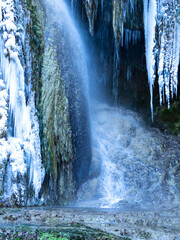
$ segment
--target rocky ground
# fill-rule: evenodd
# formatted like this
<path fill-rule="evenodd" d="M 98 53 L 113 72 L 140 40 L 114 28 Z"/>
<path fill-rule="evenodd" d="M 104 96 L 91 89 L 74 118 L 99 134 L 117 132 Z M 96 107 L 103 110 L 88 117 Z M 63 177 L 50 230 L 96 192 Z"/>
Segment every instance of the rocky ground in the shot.
<path fill-rule="evenodd" d="M 64 239 L 90 239 L 118 239 L 129 240 L 133 239 L 136 240 L 140 239 L 159 240 L 180 240 L 180 210 L 177 206 L 170 209 L 153 210 L 131 209 L 112 209 L 62 208 L 33 208 L 11 209 L 0 209 L 0 239 Z"/>

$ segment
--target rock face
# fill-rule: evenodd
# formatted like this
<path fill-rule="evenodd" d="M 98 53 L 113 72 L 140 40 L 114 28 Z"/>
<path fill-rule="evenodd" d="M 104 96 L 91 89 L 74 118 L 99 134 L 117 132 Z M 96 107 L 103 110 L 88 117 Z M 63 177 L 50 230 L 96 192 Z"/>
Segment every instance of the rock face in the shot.
<path fill-rule="evenodd" d="M 97 14 L 98 4 L 98 0 L 84 0 L 85 10 L 86 8 L 86 13 L 88 18 L 89 24 L 89 30 L 92 36 L 93 34 L 94 36 L 94 22 Z"/>
<path fill-rule="evenodd" d="M 113 0 L 111 1 L 99 1 L 99 5 L 96 1 L 79 1 L 86 7 L 80 6 L 82 13 L 82 19 L 85 24 L 89 23 L 90 32 L 93 37 L 94 47 L 97 54 L 96 64 L 99 65 L 99 84 L 101 89 L 104 87 L 103 91 L 108 99 L 112 102 L 125 104 L 138 110 L 142 110 L 147 111 L 150 105 L 153 119 L 153 101 L 155 107 L 167 102 L 169 107 L 177 93 L 177 84 L 179 77 L 179 44 L 177 39 L 179 39 L 179 1 L 169 2 L 164 0 L 159 3 L 155 0 L 150 4 L 146 1 L 130 0 L 126 1 L 122 0 Z M 88 21 L 85 21 L 84 14 L 87 14 Z M 165 94 L 163 98 L 163 91 Z"/>
<path fill-rule="evenodd" d="M 137 109 L 149 107 L 149 96 L 148 81 L 146 71 L 145 48 L 144 37 L 143 14 L 143 1 L 131 1 L 116 0 L 112 1 L 99 1 L 99 5 L 94 1 L 89 1 L 87 5 L 87 1 L 83 1 L 81 6 L 78 5 L 79 1 L 76 1 L 79 8 L 81 8 L 82 16 L 82 20 L 85 24 L 86 28 L 89 23 L 90 34 L 94 33 L 91 39 L 92 45 L 90 50 L 94 49 L 93 58 L 96 64 L 98 75 L 99 87 L 106 100 L 117 104 L 122 103 Z M 88 21 L 86 21 L 85 14 L 87 14 Z M 96 6 L 91 10 L 91 6 Z M 92 24 L 91 18 L 94 19 Z M 94 26 L 92 31 L 92 26 Z"/>
<path fill-rule="evenodd" d="M 55 50 L 51 45 L 46 45 L 45 48 L 43 65 L 42 72 L 42 105 L 43 127 L 43 160 L 45 165 L 46 173 L 44 185 L 44 200 L 45 198 L 48 204 L 48 198 L 52 201 L 57 204 L 61 204 L 65 201 L 71 200 L 73 196 L 72 161 L 73 161 L 72 134 L 70 123 L 69 110 L 69 105 L 68 100 L 66 96 L 65 90 L 64 81 L 61 74 L 58 63 L 56 59 Z"/>

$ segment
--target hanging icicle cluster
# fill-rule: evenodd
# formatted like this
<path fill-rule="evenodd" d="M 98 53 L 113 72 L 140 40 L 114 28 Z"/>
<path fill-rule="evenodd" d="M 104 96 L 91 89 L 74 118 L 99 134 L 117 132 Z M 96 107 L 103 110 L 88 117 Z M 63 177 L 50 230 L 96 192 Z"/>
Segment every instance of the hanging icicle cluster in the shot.
<path fill-rule="evenodd" d="M 117 47 L 118 49 L 120 45 L 123 48 L 124 44 L 127 49 L 130 43 L 135 44 L 141 37 L 141 35 L 139 23 L 139 16 L 137 16 L 138 3 L 137 0 L 127 0 L 129 1 L 121 0 L 113 0 L 113 29 Z"/>
<path fill-rule="evenodd" d="M 178 72 L 180 49 L 180 15 L 179 11 L 180 7 L 180 0 L 174 0 L 170 1 L 166 0 L 144 0 L 144 25 L 145 35 L 146 57 L 147 68 L 149 84 L 150 88 L 151 100 L 151 105 L 152 121 L 153 119 L 153 89 L 156 73 L 156 65 L 157 67 L 157 71 L 159 87 L 160 104 L 167 102 L 168 104 L 168 108 L 170 108 L 170 99 L 177 95 L 178 76 Z"/>

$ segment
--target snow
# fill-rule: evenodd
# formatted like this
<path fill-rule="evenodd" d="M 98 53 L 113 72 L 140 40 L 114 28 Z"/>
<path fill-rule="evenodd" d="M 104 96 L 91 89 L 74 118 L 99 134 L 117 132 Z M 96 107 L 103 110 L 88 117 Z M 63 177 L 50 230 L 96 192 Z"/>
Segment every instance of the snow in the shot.
<path fill-rule="evenodd" d="M 24 161 L 24 157 L 23 150 L 19 150 L 21 151 L 15 151 L 11 154 L 10 159 L 10 165 L 12 166 L 12 170 L 14 177 L 17 177 L 17 174 L 18 172 L 22 174 L 23 176 L 26 173 L 27 169 L 26 170 L 26 165 Z"/>
<path fill-rule="evenodd" d="M 5 21 L 6 28 L 9 33 L 11 31 L 16 32 L 17 28 L 15 24 L 9 19 Z"/>

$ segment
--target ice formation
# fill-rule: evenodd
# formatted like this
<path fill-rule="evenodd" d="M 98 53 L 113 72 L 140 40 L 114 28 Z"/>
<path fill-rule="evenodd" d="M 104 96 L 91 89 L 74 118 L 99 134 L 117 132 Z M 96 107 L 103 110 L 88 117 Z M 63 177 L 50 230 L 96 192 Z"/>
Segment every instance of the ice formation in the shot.
<path fill-rule="evenodd" d="M 134 14 L 134 12 L 136 1 L 132 0 L 125 1 L 121 0 L 114 0 L 113 3 L 113 29 L 116 41 L 116 47 L 119 48 L 119 46 L 128 48 L 128 47 L 131 42 L 134 46 L 139 39 L 141 39 L 141 31 L 136 29 L 136 27 L 131 27 L 131 29 L 128 29 L 126 25 L 126 27 L 124 26 L 131 14 L 135 15 Z"/>
<path fill-rule="evenodd" d="M 14 8 L 14 0 L 0 0 L 0 27 L 1 31 L 0 40 L 0 70 L 1 74 L 0 85 L 0 163 L 5 165 L 4 170 L 5 174 L 4 191 L 4 200 L 15 198 L 18 203 L 22 204 L 25 200 L 25 195 L 27 195 L 27 188 L 32 186 L 36 199 L 39 193 L 44 174 L 41 165 L 40 143 L 39 136 L 39 129 L 34 102 L 34 96 L 32 92 L 29 98 L 27 104 L 26 103 L 24 70 L 19 57 L 19 53 L 22 48 L 17 42 L 24 44 L 24 34 L 19 33 L 15 23 Z M 16 36 L 21 37 L 21 41 L 16 41 Z M 18 179 L 20 179 L 20 184 L 18 180 Z"/>
<path fill-rule="evenodd" d="M 168 109 L 170 106 L 170 99 L 177 95 L 178 73 L 179 62 L 180 48 L 180 18 L 178 12 L 180 8 L 180 2 L 177 0 L 170 1 L 164 0 L 144 0 L 144 22 L 146 53 L 146 58 L 148 77 L 150 89 L 151 99 L 151 105 L 152 121 L 153 119 L 153 87 L 155 79 L 156 73 L 155 67 L 157 64 L 157 69 L 159 88 L 160 104 L 167 102 L 168 104 Z"/>
<path fill-rule="evenodd" d="M 147 66 L 148 78 L 150 88 L 150 92 L 151 98 L 150 102 L 152 117 L 152 121 L 153 119 L 153 87 L 155 79 L 155 59 L 154 55 L 155 39 L 155 34 L 156 20 L 157 8 L 157 4 L 156 0 L 150 0 L 152 1 L 144 0 L 144 23 L 145 33 L 145 37 L 146 43 L 145 41 L 146 55 L 146 62 Z"/>
<path fill-rule="evenodd" d="M 126 49 L 128 49 L 128 48 L 130 44 L 131 42 L 133 46 L 134 45 L 141 39 L 141 32 L 140 30 L 136 30 L 124 29 L 124 41 Z"/>

